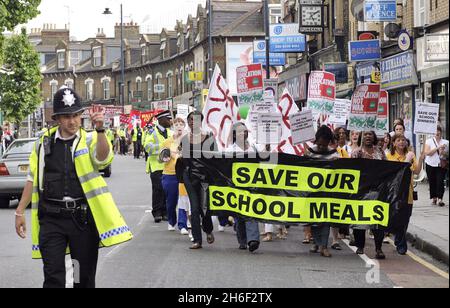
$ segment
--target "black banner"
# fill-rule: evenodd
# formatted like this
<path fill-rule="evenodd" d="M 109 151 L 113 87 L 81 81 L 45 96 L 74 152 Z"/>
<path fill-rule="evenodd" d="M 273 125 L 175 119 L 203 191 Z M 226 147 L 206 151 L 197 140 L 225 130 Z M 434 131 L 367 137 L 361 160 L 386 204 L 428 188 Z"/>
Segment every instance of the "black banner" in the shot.
<path fill-rule="evenodd" d="M 379 225 L 386 228 L 395 226 L 398 210 L 407 205 L 412 173 L 409 164 L 385 161 L 358 159 L 343 159 L 332 161 L 323 161 L 282 154 L 278 154 L 276 165 L 260 158 L 218 158 L 184 159 L 184 165 L 200 167 L 204 174 L 203 181 L 209 184 L 208 203 L 210 210 L 214 212 L 226 212 L 269 223 L 325 223 L 359 225 Z"/>

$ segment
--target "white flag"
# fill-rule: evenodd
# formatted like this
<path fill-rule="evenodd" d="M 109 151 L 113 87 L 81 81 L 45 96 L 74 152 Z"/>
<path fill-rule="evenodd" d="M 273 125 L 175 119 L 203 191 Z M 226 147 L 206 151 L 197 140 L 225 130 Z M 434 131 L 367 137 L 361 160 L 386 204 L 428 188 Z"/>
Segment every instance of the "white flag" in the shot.
<path fill-rule="evenodd" d="M 282 153 L 301 156 L 305 153 L 302 145 L 294 146 L 293 143 L 292 137 L 290 120 L 290 116 L 295 114 L 300 111 L 296 104 L 294 100 L 287 89 L 285 89 L 281 98 L 280 102 L 278 106 L 278 110 L 282 116 L 282 136 L 279 144 L 276 150 L 277 152 Z"/>
<path fill-rule="evenodd" d="M 205 131 L 212 132 L 217 142 L 219 150 L 222 151 L 228 148 L 230 142 L 229 137 L 233 125 L 240 120 L 239 112 L 239 108 L 236 104 L 230 92 L 227 84 L 221 73 L 221 70 L 217 64 L 211 81 L 208 98 L 203 111 L 204 119 L 203 124 L 203 128 Z"/>

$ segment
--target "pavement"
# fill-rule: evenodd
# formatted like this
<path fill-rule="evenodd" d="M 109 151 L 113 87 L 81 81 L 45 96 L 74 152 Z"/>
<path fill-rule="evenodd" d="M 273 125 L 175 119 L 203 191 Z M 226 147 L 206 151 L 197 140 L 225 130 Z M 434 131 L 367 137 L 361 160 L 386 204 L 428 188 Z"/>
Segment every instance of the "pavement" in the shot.
<path fill-rule="evenodd" d="M 429 187 L 427 183 L 418 185 L 417 190 L 419 194 L 419 201 L 414 202 L 414 208 L 408 232 L 408 240 L 415 248 L 428 254 L 437 260 L 444 263 L 448 266 L 449 264 L 449 190 L 447 189 L 444 197 L 445 207 L 433 206 L 429 197 Z"/>

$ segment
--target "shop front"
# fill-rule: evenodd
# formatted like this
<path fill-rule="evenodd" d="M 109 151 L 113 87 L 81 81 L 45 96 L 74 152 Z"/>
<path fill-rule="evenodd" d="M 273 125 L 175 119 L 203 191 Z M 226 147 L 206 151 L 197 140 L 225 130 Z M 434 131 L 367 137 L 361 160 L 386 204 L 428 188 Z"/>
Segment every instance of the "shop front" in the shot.
<path fill-rule="evenodd" d="M 447 33 L 434 33 L 418 39 L 417 41 L 417 64 L 421 83 L 419 92 L 422 96 L 423 100 L 428 102 L 435 103 L 440 105 L 440 124 L 444 131 L 444 138 L 448 139 L 450 137 L 449 122 L 449 113 L 450 109 L 449 94 L 449 76 L 448 31 L 447 27 Z"/>

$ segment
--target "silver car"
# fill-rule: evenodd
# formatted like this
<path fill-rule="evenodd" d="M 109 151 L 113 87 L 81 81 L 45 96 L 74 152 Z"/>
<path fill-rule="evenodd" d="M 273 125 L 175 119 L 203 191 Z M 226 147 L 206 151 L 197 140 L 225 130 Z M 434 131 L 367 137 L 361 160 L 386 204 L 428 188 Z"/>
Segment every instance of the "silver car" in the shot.
<path fill-rule="evenodd" d="M 8 148 L 0 159 L 0 208 L 8 208 L 11 200 L 18 199 L 20 198 L 27 180 L 27 176 L 29 172 L 29 157 L 37 140 L 36 138 L 32 139 L 17 139 Z"/>

